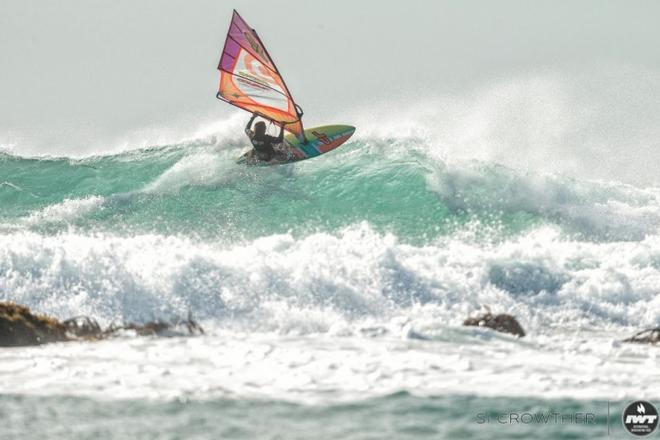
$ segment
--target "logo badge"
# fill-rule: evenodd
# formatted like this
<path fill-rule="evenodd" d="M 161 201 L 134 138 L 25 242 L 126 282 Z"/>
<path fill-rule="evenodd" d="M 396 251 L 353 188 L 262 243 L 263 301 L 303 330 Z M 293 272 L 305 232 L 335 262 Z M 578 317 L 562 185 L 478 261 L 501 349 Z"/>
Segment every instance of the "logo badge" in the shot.
<path fill-rule="evenodd" d="M 312 133 L 319 141 L 325 145 L 327 145 L 331 144 L 331 140 L 329 138 L 326 134 L 315 131 L 312 132 Z"/>
<path fill-rule="evenodd" d="M 623 424 L 627 431 L 636 436 L 646 436 L 654 432 L 658 425 L 658 412 L 655 406 L 646 401 L 634 401 L 627 406 L 623 411 L 622 420 Z"/>

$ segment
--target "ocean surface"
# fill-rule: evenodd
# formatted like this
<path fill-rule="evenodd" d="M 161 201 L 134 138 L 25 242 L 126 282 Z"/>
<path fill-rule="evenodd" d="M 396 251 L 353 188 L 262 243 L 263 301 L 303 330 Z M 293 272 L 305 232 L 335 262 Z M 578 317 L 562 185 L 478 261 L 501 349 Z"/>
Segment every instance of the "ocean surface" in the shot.
<path fill-rule="evenodd" d="M 637 331 L 660 323 L 660 188 L 515 169 L 494 162 L 448 156 L 425 134 L 378 135 L 378 130 L 360 130 L 341 148 L 312 161 L 257 169 L 233 163 L 245 147 L 239 119 L 229 130 L 112 154 L 75 157 L 23 156 L 5 148 L 0 154 L 0 300 L 12 300 L 61 319 L 87 314 L 105 325 L 192 316 L 206 329 L 203 336 L 155 338 L 127 334 L 100 342 L 75 342 L 0 350 L 0 438 L 134 439 L 306 439 L 607 438 L 625 438 L 620 414 L 627 401 L 643 399 L 660 404 L 660 348 L 619 342 Z M 521 338 L 460 325 L 464 319 L 487 309 L 516 316 L 528 334 Z M 512 421 L 510 414 L 563 414 L 559 422 Z"/>

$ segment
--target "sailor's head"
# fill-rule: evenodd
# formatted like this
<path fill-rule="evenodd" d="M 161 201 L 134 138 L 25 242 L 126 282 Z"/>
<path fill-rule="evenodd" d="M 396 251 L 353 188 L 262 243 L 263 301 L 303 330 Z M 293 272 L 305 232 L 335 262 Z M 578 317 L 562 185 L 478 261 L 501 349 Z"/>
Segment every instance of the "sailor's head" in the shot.
<path fill-rule="evenodd" d="M 260 121 L 255 124 L 255 135 L 260 136 L 266 135 L 265 134 L 266 130 L 266 126 L 265 122 L 261 121 Z"/>

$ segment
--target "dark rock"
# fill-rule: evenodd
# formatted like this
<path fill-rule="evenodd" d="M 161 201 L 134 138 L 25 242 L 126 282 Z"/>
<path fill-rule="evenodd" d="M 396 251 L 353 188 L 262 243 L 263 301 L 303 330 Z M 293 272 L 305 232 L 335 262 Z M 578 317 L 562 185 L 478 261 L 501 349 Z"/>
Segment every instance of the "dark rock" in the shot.
<path fill-rule="evenodd" d="M 149 322 L 145 324 L 137 324 L 131 323 L 120 326 L 112 326 L 105 330 L 104 334 L 109 335 L 122 330 L 130 330 L 135 331 L 137 335 L 144 336 L 180 336 L 200 334 L 204 334 L 204 330 L 197 322 L 193 320 L 190 314 L 186 320 L 181 320 L 171 323 L 158 320 Z"/>
<path fill-rule="evenodd" d="M 649 329 L 644 330 L 637 333 L 629 338 L 623 340 L 623 342 L 633 343 L 637 343 L 652 344 L 660 343 L 660 326 L 659 328 Z"/>
<path fill-rule="evenodd" d="M 34 314 L 26 307 L 9 302 L 0 302 L 0 346 L 27 346 L 53 342 L 86 339 L 84 340 L 97 340 L 111 337 L 121 330 L 131 330 L 141 336 L 180 336 L 200 334 L 204 334 L 203 328 L 189 315 L 187 320 L 180 320 L 172 323 L 161 321 L 154 321 L 143 324 L 128 323 L 121 326 L 111 326 L 103 330 L 95 319 L 84 316 L 79 316 L 60 322 L 53 318 Z"/>
<path fill-rule="evenodd" d="M 102 338 L 104 333 L 99 324 L 94 319 L 84 316 L 80 316 L 71 318 L 64 321 L 62 323 L 70 334 L 78 338 L 95 339 Z"/>
<path fill-rule="evenodd" d="M 173 324 L 161 321 L 152 321 L 143 325 L 137 324 L 129 324 L 119 329 L 132 330 L 141 336 L 182 336 L 187 334 L 191 335 L 204 333 L 203 329 L 195 321 L 186 321 L 182 323 L 177 323 Z"/>
<path fill-rule="evenodd" d="M 516 318 L 511 315 L 504 314 L 494 315 L 489 311 L 487 313 L 471 318 L 466 319 L 463 323 L 464 326 L 472 326 L 487 327 L 499 332 L 507 333 L 522 337 L 526 335 L 523 329 L 516 319 Z"/>
<path fill-rule="evenodd" d="M 65 341 L 69 339 L 65 326 L 55 319 L 41 315 L 33 314 L 29 308 L 10 302 L 0 302 L 0 346 L 6 347 L 15 346 L 25 346 L 36 345 L 53 342 Z"/>

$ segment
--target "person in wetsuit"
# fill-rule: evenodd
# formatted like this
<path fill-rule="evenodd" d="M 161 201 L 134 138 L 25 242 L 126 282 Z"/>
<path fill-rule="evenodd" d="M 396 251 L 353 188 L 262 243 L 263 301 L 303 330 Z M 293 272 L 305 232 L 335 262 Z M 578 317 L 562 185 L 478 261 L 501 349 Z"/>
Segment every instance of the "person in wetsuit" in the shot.
<path fill-rule="evenodd" d="M 276 158 L 277 154 L 273 147 L 280 147 L 283 142 L 284 132 L 283 124 L 277 138 L 266 134 L 266 124 L 262 121 L 257 122 L 254 127 L 254 132 L 251 128 L 253 122 L 257 115 L 253 114 L 245 129 L 245 133 L 249 137 L 254 149 L 252 155 L 257 157 L 259 160 L 268 162 Z"/>

